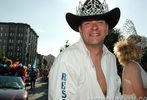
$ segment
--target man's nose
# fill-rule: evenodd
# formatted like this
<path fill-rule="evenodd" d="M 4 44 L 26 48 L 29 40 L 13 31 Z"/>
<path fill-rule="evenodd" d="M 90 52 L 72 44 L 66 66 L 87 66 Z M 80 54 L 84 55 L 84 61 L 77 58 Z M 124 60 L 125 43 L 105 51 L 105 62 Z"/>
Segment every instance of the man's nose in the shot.
<path fill-rule="evenodd" d="M 97 23 L 92 23 L 92 29 L 98 29 L 98 27 Z"/>

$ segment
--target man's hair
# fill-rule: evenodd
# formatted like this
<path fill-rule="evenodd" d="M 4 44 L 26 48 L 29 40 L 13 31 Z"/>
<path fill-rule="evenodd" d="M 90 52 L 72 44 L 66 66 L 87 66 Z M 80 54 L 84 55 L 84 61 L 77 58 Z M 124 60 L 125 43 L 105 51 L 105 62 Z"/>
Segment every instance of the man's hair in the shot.
<path fill-rule="evenodd" d="M 116 56 L 117 56 L 119 61 L 122 66 L 126 66 L 129 61 L 133 60 L 138 61 L 139 60 L 139 56 L 137 48 L 137 47 L 138 46 L 133 43 L 129 43 L 125 40 L 122 40 L 118 42 L 114 45 L 114 52 Z"/>

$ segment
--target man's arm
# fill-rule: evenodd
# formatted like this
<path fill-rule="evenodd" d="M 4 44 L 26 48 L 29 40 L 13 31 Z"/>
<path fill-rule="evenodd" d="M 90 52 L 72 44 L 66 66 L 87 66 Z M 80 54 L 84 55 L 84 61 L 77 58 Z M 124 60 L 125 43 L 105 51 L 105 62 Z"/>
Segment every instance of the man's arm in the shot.
<path fill-rule="evenodd" d="M 72 100 L 72 97 L 73 99 L 75 95 L 77 90 L 77 85 L 76 81 L 77 83 L 75 76 L 77 76 L 72 74 L 74 74 L 74 70 L 72 70 L 72 64 L 68 64 L 68 62 L 65 62 L 61 60 L 57 60 L 53 65 L 50 71 L 49 76 L 50 74 L 49 81 L 49 92 L 48 99 L 51 100 Z"/>

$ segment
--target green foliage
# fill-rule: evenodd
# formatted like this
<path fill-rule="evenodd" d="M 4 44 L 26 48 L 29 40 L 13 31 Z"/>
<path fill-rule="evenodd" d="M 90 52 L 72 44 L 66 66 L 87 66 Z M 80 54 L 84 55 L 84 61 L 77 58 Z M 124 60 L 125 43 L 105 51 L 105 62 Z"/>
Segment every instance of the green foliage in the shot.
<path fill-rule="evenodd" d="M 146 47 L 145 52 L 140 62 L 142 67 L 143 67 L 143 68 L 147 73 L 147 49 Z"/>
<path fill-rule="evenodd" d="M 0 59 L 2 59 L 5 55 L 4 51 L 1 49 L 0 50 Z"/>
<path fill-rule="evenodd" d="M 67 40 L 64 46 L 65 47 L 60 48 L 60 52 L 65 51 L 63 50 L 70 46 L 69 41 L 70 40 Z"/>
<path fill-rule="evenodd" d="M 4 61 L 8 58 L 5 57 L 5 53 L 1 48 L 0 51 L 0 62 Z"/>
<path fill-rule="evenodd" d="M 120 34 L 120 30 L 118 29 L 112 29 L 112 31 L 111 29 L 105 39 L 104 43 L 111 52 L 113 53 L 113 49 L 114 45 L 119 39 L 121 37 Z"/>
<path fill-rule="evenodd" d="M 119 35 L 121 34 L 119 29 L 112 29 L 112 31 L 111 29 L 105 39 L 104 43 L 109 50 L 109 51 L 113 53 L 114 44 L 119 41 L 119 39 L 123 36 Z M 119 63 L 117 58 L 117 65 L 118 73 L 121 77 L 122 73 L 122 67 Z"/>

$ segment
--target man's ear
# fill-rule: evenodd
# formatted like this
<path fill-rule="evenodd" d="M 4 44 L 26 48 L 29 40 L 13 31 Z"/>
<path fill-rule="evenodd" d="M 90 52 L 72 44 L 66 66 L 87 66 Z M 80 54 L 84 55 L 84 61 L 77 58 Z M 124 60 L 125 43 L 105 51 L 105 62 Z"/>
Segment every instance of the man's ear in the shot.
<path fill-rule="evenodd" d="M 106 25 L 106 33 L 108 36 L 109 29 L 109 25 L 107 23 Z"/>
<path fill-rule="evenodd" d="M 81 36 L 82 31 L 81 27 L 82 28 L 81 26 L 78 27 L 80 34 Z"/>

